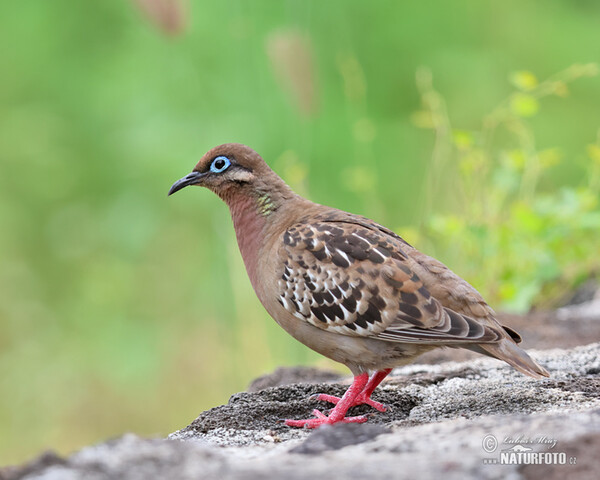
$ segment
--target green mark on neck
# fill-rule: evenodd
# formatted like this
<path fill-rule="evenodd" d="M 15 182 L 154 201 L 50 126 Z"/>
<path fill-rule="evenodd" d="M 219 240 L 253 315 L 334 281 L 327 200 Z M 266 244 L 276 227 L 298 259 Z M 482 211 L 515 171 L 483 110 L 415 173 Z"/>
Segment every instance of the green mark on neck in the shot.
<path fill-rule="evenodd" d="M 258 197 L 257 204 L 259 213 L 263 216 L 268 216 L 276 210 L 276 206 L 269 194 L 263 194 Z"/>

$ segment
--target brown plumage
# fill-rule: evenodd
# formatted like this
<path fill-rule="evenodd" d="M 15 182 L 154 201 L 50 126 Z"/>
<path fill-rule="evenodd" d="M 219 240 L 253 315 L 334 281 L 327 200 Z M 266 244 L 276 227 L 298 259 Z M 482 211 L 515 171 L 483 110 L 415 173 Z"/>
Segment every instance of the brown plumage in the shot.
<path fill-rule="evenodd" d="M 314 427 L 325 423 L 366 421 L 366 417 L 344 417 L 351 406 L 366 403 L 381 411 L 386 408 L 369 398 L 371 393 L 393 367 L 408 363 L 420 354 L 437 347 L 462 347 L 505 361 L 521 372 L 535 378 L 548 377 L 548 372 L 516 345 L 521 339 L 515 331 L 499 324 L 492 310 L 474 288 L 438 261 L 418 251 L 392 231 L 366 218 L 314 203 L 297 195 L 273 172 L 256 152 L 242 144 L 226 144 L 214 148 L 205 154 L 192 173 L 173 184 L 169 195 L 191 184 L 205 186 L 220 196 L 230 208 L 239 246 L 250 280 L 259 299 L 269 314 L 293 337 L 323 355 L 348 366 L 356 378 L 342 399 L 321 394 L 318 399 L 333 402 L 336 406 L 328 417 L 315 409 L 316 418 L 308 420 L 287 420 L 288 425 Z"/>

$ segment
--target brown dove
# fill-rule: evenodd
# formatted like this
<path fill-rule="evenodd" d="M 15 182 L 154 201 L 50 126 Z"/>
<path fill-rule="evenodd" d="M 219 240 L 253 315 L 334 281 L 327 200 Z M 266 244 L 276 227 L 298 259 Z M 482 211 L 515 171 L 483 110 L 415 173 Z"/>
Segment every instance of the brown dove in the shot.
<path fill-rule="evenodd" d="M 540 379 L 549 373 L 517 345 L 522 339 L 515 331 L 499 323 L 492 309 L 472 286 L 437 260 L 420 252 L 391 230 L 367 218 L 315 203 L 296 194 L 264 161 L 255 151 L 245 145 L 232 143 L 215 147 L 204 155 L 190 174 L 175 182 L 169 191 L 170 195 L 190 185 L 203 186 L 214 192 L 229 206 L 239 247 L 249 278 L 258 298 L 271 317 L 293 337 L 315 351 L 348 367 L 354 376 L 353 383 L 341 398 L 319 394 L 318 399 L 336 404 L 328 415 L 314 409 L 314 418 L 303 420 L 285 420 L 289 426 L 310 428 L 340 422 L 360 423 L 367 420 L 366 416 L 346 417 L 349 407 L 365 403 L 380 411 L 386 411 L 382 404 L 371 399 L 372 392 L 394 367 L 409 363 L 422 353 L 441 347 L 459 347 L 502 360 L 522 373 Z"/>

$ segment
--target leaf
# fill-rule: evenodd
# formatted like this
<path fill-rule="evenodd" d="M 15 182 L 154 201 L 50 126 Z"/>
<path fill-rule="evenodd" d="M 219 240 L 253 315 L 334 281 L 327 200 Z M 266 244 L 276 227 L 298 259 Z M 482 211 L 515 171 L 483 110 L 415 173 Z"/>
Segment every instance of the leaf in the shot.
<path fill-rule="evenodd" d="M 470 132 L 462 130 L 453 130 L 453 138 L 455 146 L 460 150 L 467 150 L 473 145 L 474 141 L 473 135 Z"/>
<path fill-rule="evenodd" d="M 539 104 L 538 100 L 534 97 L 530 95 L 520 93 L 516 93 L 511 97 L 510 102 L 510 108 L 513 113 L 518 116 L 523 117 L 532 117 L 538 112 L 539 108 Z"/>
<path fill-rule="evenodd" d="M 530 91 L 537 87 L 539 83 L 537 78 L 532 72 L 528 71 L 519 71 L 513 72 L 510 76 L 510 82 L 517 88 L 522 91 Z"/>
<path fill-rule="evenodd" d="M 512 170 L 519 172 L 523 171 L 527 161 L 526 155 L 522 150 L 518 149 L 513 149 L 505 154 L 502 158 L 502 163 Z"/>

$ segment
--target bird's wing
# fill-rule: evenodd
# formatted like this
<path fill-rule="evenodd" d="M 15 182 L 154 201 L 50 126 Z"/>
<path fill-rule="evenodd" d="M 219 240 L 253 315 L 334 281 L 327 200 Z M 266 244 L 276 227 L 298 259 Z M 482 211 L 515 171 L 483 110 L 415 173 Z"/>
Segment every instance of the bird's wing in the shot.
<path fill-rule="evenodd" d="M 284 232 L 280 255 L 285 261 L 278 283 L 278 302 L 295 317 L 321 329 L 347 335 L 373 337 L 388 341 L 423 343 L 475 343 L 496 342 L 503 336 L 494 328 L 444 306 L 433 296 L 410 266 L 409 258 L 403 250 L 403 244 L 395 234 L 362 222 L 362 216 L 356 221 L 323 220 L 298 223 Z"/>

